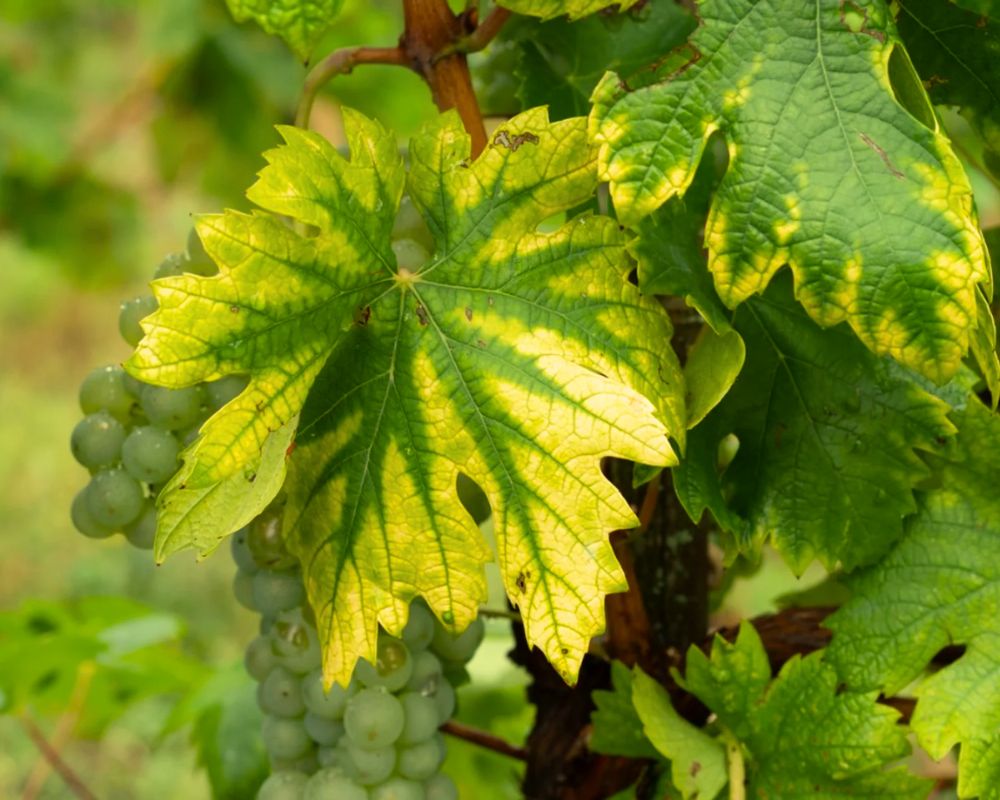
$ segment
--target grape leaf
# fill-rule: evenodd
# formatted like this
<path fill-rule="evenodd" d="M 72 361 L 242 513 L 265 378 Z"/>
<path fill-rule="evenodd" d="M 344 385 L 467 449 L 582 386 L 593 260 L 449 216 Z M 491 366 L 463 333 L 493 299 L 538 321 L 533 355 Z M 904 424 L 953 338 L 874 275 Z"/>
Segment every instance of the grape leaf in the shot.
<path fill-rule="evenodd" d="M 230 12 L 238 22 L 253 20 L 268 33 L 281 37 L 302 61 L 308 61 L 313 49 L 330 26 L 343 4 L 343 0 L 225 0 Z"/>
<path fill-rule="evenodd" d="M 604 73 L 609 69 L 628 75 L 646 66 L 663 52 L 683 43 L 697 23 L 694 17 L 679 4 L 671 2 L 646 3 L 628 13 L 609 15 L 594 15 L 578 21 L 557 18 L 547 21 L 525 18 L 511 20 L 504 29 L 503 39 L 517 43 L 521 51 L 520 63 L 515 71 L 519 80 L 519 95 L 525 106 L 548 105 L 553 120 L 588 113 L 590 109 L 590 95 Z"/>
<path fill-rule="evenodd" d="M 587 747 L 594 752 L 636 758 L 657 758 L 657 751 L 642 733 L 642 723 L 637 712 L 637 707 L 632 700 L 632 671 L 620 661 L 614 660 L 611 664 L 612 690 L 596 690 L 591 694 L 596 707 L 591 716 L 593 728 Z"/>
<path fill-rule="evenodd" d="M 828 655 L 848 684 L 865 690 L 879 688 L 892 695 L 918 678 L 938 651 L 950 644 L 964 644 L 965 655 L 921 681 L 915 691 L 918 701 L 911 723 L 922 745 L 935 758 L 943 757 L 956 743 L 960 743 L 959 797 L 1000 798 L 995 777 L 1000 774 L 1000 694 L 995 677 L 1000 668 L 1000 636 L 995 625 L 1000 598 L 1000 465 L 995 457 L 1000 446 L 1000 419 L 972 398 L 962 413 L 955 415 L 960 433 L 944 447 L 934 485 L 921 499 L 919 513 L 909 520 L 905 536 L 881 562 L 847 579 L 854 598 L 825 622 L 835 632 Z"/>
<path fill-rule="evenodd" d="M 455 492 L 460 471 L 481 485 L 493 506 L 500 564 L 507 592 L 523 611 L 528 639 L 571 681 L 592 635 L 603 627 L 603 595 L 624 588 L 624 578 L 606 538 L 610 530 L 636 525 L 633 513 L 598 469 L 601 457 L 611 454 L 661 467 L 677 462 L 667 438 L 684 441 L 683 378 L 669 344 L 670 324 L 661 307 L 629 284 L 623 231 L 609 218 L 580 215 L 549 234 L 536 231 L 540 223 L 589 199 L 596 187 L 594 160 L 582 118 L 551 124 L 539 108 L 506 123 L 475 162 L 457 116 L 449 113 L 412 142 L 408 192 L 434 235 L 436 253 L 421 268 L 398 268 L 389 237 L 406 177 L 394 138 L 379 125 L 349 111 L 345 116 L 352 157 L 348 163 L 317 134 L 283 128 L 287 145 L 267 154 L 269 164 L 247 195 L 265 210 L 290 217 L 316 234 L 304 237 L 268 213 L 228 213 L 199 221 L 198 232 L 221 273 L 211 278 L 184 276 L 156 282 L 159 310 L 144 321 L 146 335 L 129 365 L 135 375 L 156 384 L 181 385 L 234 373 L 250 375 L 248 388 L 204 425 L 200 436 L 184 455 L 187 488 L 205 488 L 259 464 L 261 444 L 269 433 L 302 411 L 289 468 L 286 528 L 290 546 L 304 564 L 306 583 L 324 643 L 326 677 L 346 684 L 358 656 L 374 657 L 377 622 L 398 633 L 410 598 L 422 594 L 446 624 L 459 630 L 474 617 L 485 590 L 482 564 L 492 556 Z"/>
<path fill-rule="evenodd" d="M 867 346 L 942 382 L 959 368 L 977 319 L 976 284 L 989 282 L 988 263 L 968 181 L 944 134 L 921 125 L 896 102 L 889 83 L 888 60 L 899 39 L 882 0 L 818 0 L 792 8 L 778 0 L 708 0 L 699 6 L 703 23 L 690 40 L 695 55 L 666 81 L 631 91 L 614 73 L 606 76 L 595 91 L 590 132 L 599 145 L 599 169 L 609 182 L 618 214 L 631 225 L 689 186 L 707 140 L 716 130 L 725 134 L 732 158 L 712 207 L 706 234 L 711 269 L 721 298 L 731 308 L 764 289 L 776 271 L 787 262 L 796 278 L 796 297 L 821 326 L 847 321 Z"/>
<path fill-rule="evenodd" d="M 684 367 L 685 384 L 687 388 L 688 426 L 694 427 L 725 397 L 742 369 L 745 359 L 745 344 L 739 334 L 731 330 L 721 334 L 706 326 L 701 331 L 688 352 Z"/>
<path fill-rule="evenodd" d="M 498 0 L 500 5 L 517 13 L 547 19 L 551 19 L 558 16 L 566 15 L 571 19 L 576 19 L 616 5 L 622 12 L 635 5 L 641 0 Z"/>
<path fill-rule="evenodd" d="M 959 7 L 978 14 L 995 18 L 1000 18 L 1000 3 L 996 0 L 954 0 L 955 5 Z"/>
<path fill-rule="evenodd" d="M 747 361 L 729 394 L 691 434 L 686 458 L 673 473 L 678 496 L 694 520 L 708 507 L 721 525 L 735 535 L 740 549 L 753 551 L 769 536 L 795 571 L 800 572 L 816 557 L 829 567 L 839 562 L 847 569 L 876 560 L 902 533 L 902 518 L 916 508 L 911 489 L 928 471 L 914 450 L 930 450 L 938 438 L 948 436 L 955 430 L 947 418 L 948 405 L 923 389 L 893 362 L 872 355 L 843 327 L 824 330 L 814 324 L 793 299 L 789 281 L 781 278 L 761 297 L 745 303 L 734 315 L 733 326 L 746 342 Z M 735 458 L 721 474 L 716 463 L 719 444 L 730 433 L 740 441 Z"/>
<path fill-rule="evenodd" d="M 876 703 L 877 693 L 839 692 L 836 671 L 824 661 L 822 650 L 805 658 L 793 657 L 769 686 L 770 669 L 764 647 L 752 624 L 742 624 L 735 644 L 716 637 L 710 658 L 695 647 L 689 649 L 683 685 L 716 713 L 719 722 L 742 743 L 749 760 L 749 797 L 790 799 L 831 800 L 844 797 L 925 799 L 930 785 L 901 769 L 884 767 L 910 752 L 904 729 L 896 724 L 899 712 Z"/>
<path fill-rule="evenodd" d="M 649 740 L 661 754 L 670 760 L 672 782 L 686 800 L 713 800 L 727 783 L 725 748 L 719 741 L 680 717 L 672 706 L 669 696 L 662 686 L 637 667 L 633 673 L 632 698 L 635 710 L 642 722 L 642 728 Z"/>

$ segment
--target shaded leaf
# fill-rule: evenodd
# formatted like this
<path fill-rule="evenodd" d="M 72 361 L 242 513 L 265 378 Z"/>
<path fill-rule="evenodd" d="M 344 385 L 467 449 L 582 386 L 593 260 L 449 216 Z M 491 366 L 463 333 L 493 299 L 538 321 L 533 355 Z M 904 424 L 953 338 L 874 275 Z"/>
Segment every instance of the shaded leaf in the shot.
<path fill-rule="evenodd" d="M 636 4 L 640 0 L 499 0 L 499 4 L 518 13 L 548 19 L 559 16 L 566 15 L 571 19 L 576 19 L 602 10 L 614 5 L 623 11 Z"/>
<path fill-rule="evenodd" d="M 657 752 L 642 731 L 642 723 L 632 699 L 632 671 L 620 661 L 611 661 L 611 672 L 612 690 L 594 690 L 592 697 L 596 708 L 591 717 L 593 730 L 587 746 L 594 752 L 636 758 L 656 758 Z"/>
<path fill-rule="evenodd" d="M 228 8 L 237 21 L 253 20 L 267 32 L 281 37 L 302 61 L 308 61 L 313 49 L 332 23 L 344 0 L 226 0 Z"/>

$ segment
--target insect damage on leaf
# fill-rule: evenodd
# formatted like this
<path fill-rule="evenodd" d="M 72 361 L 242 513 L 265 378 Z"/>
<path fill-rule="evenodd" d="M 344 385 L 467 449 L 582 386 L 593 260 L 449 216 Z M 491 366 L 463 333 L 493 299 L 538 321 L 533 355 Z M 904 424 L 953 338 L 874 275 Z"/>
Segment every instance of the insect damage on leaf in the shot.
<path fill-rule="evenodd" d="M 708 139 L 718 130 L 726 137 L 731 159 L 710 211 L 705 236 L 716 286 L 723 301 L 732 308 L 765 288 L 777 270 L 787 263 L 795 276 L 796 298 L 823 327 L 846 321 L 871 350 L 890 356 L 940 382 L 957 371 L 978 323 L 976 284 L 989 285 L 988 259 L 974 209 L 970 185 L 944 133 L 921 123 L 899 104 L 890 81 L 890 58 L 901 43 L 883 0 L 820 0 L 791 7 L 778 0 L 707 0 L 699 6 L 702 22 L 691 42 L 702 57 L 662 82 L 631 91 L 612 73 L 595 90 L 590 132 L 600 147 L 599 165 L 622 219 L 634 224 L 673 196 L 687 192 Z"/>
<path fill-rule="evenodd" d="M 228 213 L 200 221 L 198 231 L 221 272 L 213 278 L 179 277 L 156 285 L 160 310 L 150 317 L 132 368 L 146 379 L 175 385 L 235 371 L 251 376 L 247 390 L 208 422 L 187 455 L 188 487 L 211 486 L 254 461 L 268 432 L 301 411 L 286 487 L 288 544 L 304 565 L 304 578 L 325 647 L 325 676 L 346 684 L 357 657 L 373 657 L 378 623 L 393 633 L 402 629 L 409 601 L 419 594 L 455 630 L 469 624 L 486 594 L 482 564 L 493 557 L 454 489 L 460 472 L 483 488 L 493 510 L 500 567 L 508 592 L 520 607 L 529 638 L 571 682 L 592 636 L 603 628 L 603 596 L 626 587 L 607 537 L 610 531 L 635 525 L 634 513 L 600 471 L 601 458 L 613 455 L 660 467 L 677 463 L 669 438 L 684 442 L 683 376 L 669 344 L 672 328 L 660 305 L 630 284 L 624 232 L 609 218 L 578 215 L 553 232 L 539 232 L 540 224 L 588 199 L 597 187 L 593 155 L 582 118 L 552 124 L 540 108 L 509 121 L 479 159 L 470 160 L 470 142 L 455 114 L 446 114 L 413 141 L 408 176 L 389 132 L 353 111 L 344 114 L 352 158 L 346 160 L 319 135 L 284 127 L 286 145 L 266 154 L 269 163 L 247 195 L 268 213 Z M 434 250 L 390 235 L 404 189 L 428 227 Z M 316 231 L 307 239 L 281 223 L 279 213 Z"/>

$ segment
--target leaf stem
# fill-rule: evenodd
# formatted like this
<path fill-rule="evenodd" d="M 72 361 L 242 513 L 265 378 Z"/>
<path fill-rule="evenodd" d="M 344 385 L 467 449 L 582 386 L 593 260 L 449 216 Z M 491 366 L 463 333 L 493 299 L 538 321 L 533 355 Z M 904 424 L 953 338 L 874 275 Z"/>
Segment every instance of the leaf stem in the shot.
<path fill-rule="evenodd" d="M 375 47 L 361 46 L 340 49 L 335 51 L 316 64 L 306 76 L 296 114 L 295 125 L 302 128 L 308 128 L 312 110 L 317 95 L 320 89 L 335 76 L 349 73 L 357 66 L 363 64 L 385 64 L 401 66 L 409 66 L 405 51 L 400 47 Z"/>
<path fill-rule="evenodd" d="M 469 53 L 481 51 L 497 36 L 511 15 L 510 10 L 499 6 L 494 6 L 481 23 L 479 23 L 471 33 L 459 39 L 441 50 L 437 57 L 441 58 L 456 53 Z"/>
<path fill-rule="evenodd" d="M 729 800 L 746 800 L 746 783 L 745 764 L 742 749 L 736 737 L 723 727 L 722 736 L 726 744 L 726 749 L 729 785 Z"/>
<path fill-rule="evenodd" d="M 483 748 L 511 758 L 523 761 L 527 761 L 527 753 L 525 749 L 511 744 L 505 740 L 486 731 L 469 726 L 454 720 L 449 720 L 441 726 L 441 731 L 457 738 L 462 739 Z"/>
<path fill-rule="evenodd" d="M 44 734 L 33 720 L 26 715 L 21 715 L 20 720 L 21 724 L 32 741 L 41 753 L 59 775 L 69 790 L 80 800 L 97 800 L 96 796 L 92 793 L 77 774 L 63 759 L 47 740 Z"/>
<path fill-rule="evenodd" d="M 516 622 L 522 622 L 520 615 L 514 611 L 503 609 L 479 608 L 479 615 L 487 618 L 504 619 Z"/>

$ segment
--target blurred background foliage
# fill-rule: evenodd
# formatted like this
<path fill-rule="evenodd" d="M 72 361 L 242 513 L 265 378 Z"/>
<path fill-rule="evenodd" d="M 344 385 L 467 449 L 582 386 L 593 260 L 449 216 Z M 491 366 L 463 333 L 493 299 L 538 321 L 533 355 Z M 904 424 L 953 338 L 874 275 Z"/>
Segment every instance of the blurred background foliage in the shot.
<path fill-rule="evenodd" d="M 0 563 L 0 702 L 0 726 L 0 798 L 65 798 L 69 794 L 32 745 L 23 714 L 55 745 L 102 799 L 198 800 L 210 797 L 209 778 L 196 761 L 203 756 L 254 779 L 254 742 L 240 743 L 247 765 L 225 759 L 226 736 L 256 731 L 240 660 L 256 623 L 231 597 L 232 563 L 224 553 L 201 562 L 179 555 L 161 567 L 117 537 L 98 543 L 74 533 L 67 517 L 71 499 L 86 478 L 67 450 L 70 431 L 79 417 L 75 388 L 93 365 L 122 361 L 129 351 L 117 334 L 118 303 L 139 293 L 164 254 L 182 248 L 194 213 L 247 206 L 243 193 L 263 163 L 260 152 L 278 142 L 274 124 L 290 122 L 305 69 L 278 40 L 231 20 L 221 0 L 1 0 L 0 5 L 0 454 L 0 520 L 3 524 Z M 490 50 L 472 60 L 486 110 L 501 115 L 541 101 L 549 88 L 555 114 L 579 113 L 601 65 L 594 62 L 595 43 L 609 41 L 606 23 L 592 20 L 568 32 L 564 22 L 513 24 Z M 382 120 L 404 141 L 435 113 L 428 91 L 414 74 L 392 67 L 367 67 L 334 82 L 314 112 L 314 126 L 341 145 L 338 104 L 348 104 Z M 471 669 L 474 682 L 460 691 L 460 718 L 513 741 L 522 741 L 533 719 L 523 695 L 524 678 L 504 657 L 511 644 L 507 624 L 491 620 L 487 639 Z M 759 565 L 731 570 L 715 618 L 722 622 L 775 609 L 779 595 L 822 581 L 823 571 L 810 571 L 798 582 L 770 555 Z M 517 763 L 451 740 L 448 768 L 466 798 L 518 798 Z M 317 53 L 352 44 L 392 45 L 402 28 L 399 0 L 350 0 Z M 986 224 L 1000 223 L 1000 200 L 995 186 L 980 173 L 972 173 Z M 627 20 L 613 52 L 623 66 L 648 43 L 633 38 Z M 546 80 L 521 81 L 529 67 Z M 675 6 L 662 4 L 665 26 Z M 503 601 L 494 579 L 494 605 Z"/>

